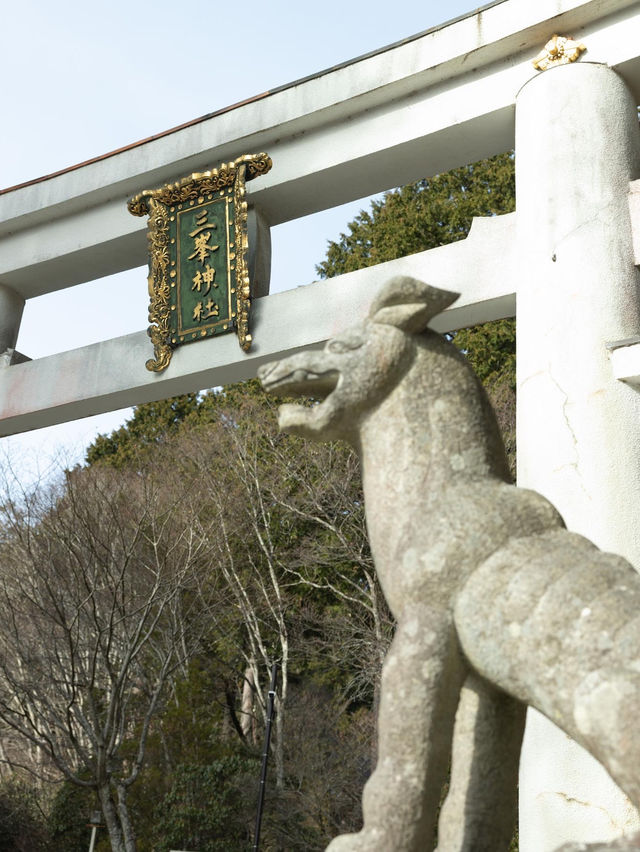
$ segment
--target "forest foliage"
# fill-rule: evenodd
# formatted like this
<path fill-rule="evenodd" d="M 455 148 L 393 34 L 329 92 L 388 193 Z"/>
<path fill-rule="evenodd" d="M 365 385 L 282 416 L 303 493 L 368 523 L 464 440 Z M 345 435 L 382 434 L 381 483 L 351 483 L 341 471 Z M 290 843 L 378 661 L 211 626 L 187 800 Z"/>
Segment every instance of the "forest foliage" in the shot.
<path fill-rule="evenodd" d="M 358 459 L 345 444 L 311 444 L 277 432 L 274 402 L 253 382 L 138 406 L 124 427 L 97 438 L 88 449 L 85 463 L 29 494 L 8 486 L 0 512 L 0 594 L 7 615 L 0 629 L 0 850 L 86 850 L 89 813 L 101 808 L 106 825 L 99 829 L 96 852 L 164 852 L 173 848 L 230 852 L 251 848 L 270 670 L 278 662 L 279 681 L 261 848 L 273 850 L 322 850 L 335 834 L 359 829 L 361 789 L 375 761 L 375 716 L 381 664 L 394 628 L 377 582 L 367 541 Z M 514 208 L 513 157 L 506 154 L 387 193 L 349 224 L 317 269 L 325 278 L 465 237 L 473 216 L 508 213 Z M 515 334 L 513 320 L 500 320 L 453 336 L 487 387 L 497 409 L 513 465 L 515 393 Z"/>

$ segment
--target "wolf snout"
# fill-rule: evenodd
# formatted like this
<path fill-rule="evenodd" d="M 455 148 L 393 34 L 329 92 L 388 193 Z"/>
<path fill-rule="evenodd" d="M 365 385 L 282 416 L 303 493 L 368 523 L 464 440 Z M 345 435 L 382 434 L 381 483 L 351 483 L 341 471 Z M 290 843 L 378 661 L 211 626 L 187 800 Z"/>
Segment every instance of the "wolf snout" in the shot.
<path fill-rule="evenodd" d="M 339 380 L 339 374 L 337 370 L 323 360 L 318 363 L 317 354 L 301 353 L 289 358 L 263 365 L 258 371 L 258 376 L 266 392 L 286 391 L 287 395 L 300 396 L 312 395 L 323 398 L 334 390 Z"/>

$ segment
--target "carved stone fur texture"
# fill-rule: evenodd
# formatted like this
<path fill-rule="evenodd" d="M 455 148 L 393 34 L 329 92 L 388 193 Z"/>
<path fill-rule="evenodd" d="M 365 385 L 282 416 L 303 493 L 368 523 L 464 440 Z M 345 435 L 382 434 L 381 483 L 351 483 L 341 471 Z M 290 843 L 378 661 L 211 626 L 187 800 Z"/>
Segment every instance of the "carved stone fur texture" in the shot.
<path fill-rule="evenodd" d="M 584 538 L 567 531 L 557 510 L 539 494 L 511 485 L 497 424 L 487 397 L 463 356 L 441 336 L 426 328 L 429 321 L 458 297 L 411 278 L 392 278 L 373 302 L 368 319 L 328 342 L 322 351 L 307 351 L 261 368 L 260 377 L 266 390 L 324 400 L 311 407 L 289 404 L 280 408 L 280 428 L 314 440 L 346 439 L 361 457 L 368 531 L 379 580 L 398 626 L 383 668 L 377 768 L 363 790 L 363 831 L 334 839 L 330 852 L 409 852 L 431 848 L 440 793 L 452 758 L 451 783 L 438 826 L 440 852 L 497 852 L 508 848 L 514 822 L 518 765 L 526 705 L 535 707 L 596 756 L 637 807 L 640 797 L 640 577 L 623 558 L 602 552 Z M 637 845 L 598 845 L 593 849 L 640 849 Z"/>

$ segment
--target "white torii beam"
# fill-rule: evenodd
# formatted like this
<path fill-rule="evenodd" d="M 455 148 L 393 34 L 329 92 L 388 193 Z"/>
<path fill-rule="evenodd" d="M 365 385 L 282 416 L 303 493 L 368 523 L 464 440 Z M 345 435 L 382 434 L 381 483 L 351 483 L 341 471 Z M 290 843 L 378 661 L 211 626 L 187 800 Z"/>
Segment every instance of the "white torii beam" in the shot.
<path fill-rule="evenodd" d="M 0 354 L 15 347 L 23 300 L 145 263 L 145 222 L 127 214 L 125 198 L 143 188 L 250 150 L 268 150 L 276 164 L 270 173 L 247 186 L 249 200 L 274 224 L 512 147 L 515 96 L 532 74 L 531 60 L 552 29 L 569 28 L 573 35 L 587 41 L 590 60 L 610 62 L 640 94 L 640 59 L 635 34 L 640 28 L 640 3 L 622 0 L 503 0 L 467 17 L 395 45 L 76 168 L 0 193 L 0 310 Z M 0 373 L 0 434 L 7 434 L 189 390 L 212 380 L 187 346 L 175 354 L 175 373 L 160 380 L 140 379 L 137 359 L 122 356 L 133 345 L 141 352 L 147 341 L 142 334 L 43 359 Z M 308 308 L 314 298 L 324 307 L 322 288 L 315 284 L 313 292 L 295 290 L 286 309 L 308 318 L 299 331 L 315 346 L 322 338 L 314 324 L 321 311 Z M 266 355 L 283 351 L 268 344 L 269 337 L 277 340 L 276 305 L 257 309 L 256 343 Z M 228 371 L 217 370 L 215 382 L 230 381 L 244 374 L 224 342 L 201 355 L 230 365 Z M 506 273 L 486 277 L 486 293 L 476 289 L 477 316 L 494 319 L 494 279 Z M 429 261 L 424 268 L 413 265 L 415 272 L 434 281 Z M 369 285 L 357 277 L 340 282 L 366 290 Z M 65 373 L 65 382 L 51 382 L 51 375 Z M 87 382 L 86 364 L 97 364 Z M 292 346 L 306 345 L 298 338 Z"/>
<path fill-rule="evenodd" d="M 253 377 L 261 364 L 300 349 L 321 345 L 330 337 L 364 316 L 377 291 L 392 275 L 403 274 L 434 281 L 443 287 L 463 294 L 456 304 L 437 320 L 441 332 L 515 314 L 515 220 L 514 213 L 492 219 L 476 219 L 468 238 L 462 241 L 302 287 L 255 300 L 252 315 L 256 331 L 251 351 L 246 355 L 239 347 L 235 334 L 211 338 L 178 349 L 164 373 L 152 373 L 144 367 L 150 352 L 149 337 L 143 331 L 0 370 L 0 435 L 8 435 L 200 389 Z M 497 277 L 495 259 L 499 255 L 502 274 Z M 474 268 L 474 276 L 468 276 L 468 268 Z"/>
<path fill-rule="evenodd" d="M 629 0 L 501 0 L 478 13 L 325 72 L 72 169 L 0 193 L 0 281 L 26 299 L 146 263 L 145 222 L 128 214 L 125 202 L 130 195 L 246 152 L 268 151 L 275 165 L 270 173 L 247 186 L 248 199 L 274 225 L 513 148 L 515 96 L 532 75 L 531 60 L 555 28 L 568 30 L 589 44 L 589 61 L 605 62 L 618 70 L 636 92 L 640 93 L 640 66 L 636 34 L 640 28 L 640 5 Z"/>

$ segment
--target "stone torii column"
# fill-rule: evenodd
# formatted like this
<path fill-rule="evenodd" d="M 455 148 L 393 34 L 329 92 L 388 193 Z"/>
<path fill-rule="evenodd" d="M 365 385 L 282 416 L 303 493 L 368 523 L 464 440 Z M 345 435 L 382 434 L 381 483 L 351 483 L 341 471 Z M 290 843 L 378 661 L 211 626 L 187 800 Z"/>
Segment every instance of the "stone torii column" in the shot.
<path fill-rule="evenodd" d="M 614 379 L 606 344 L 640 334 L 639 274 L 633 260 L 631 226 L 627 203 L 629 181 L 640 177 L 640 140 L 636 104 L 623 79 L 607 66 L 583 60 L 539 73 L 522 88 L 516 102 L 516 153 L 517 219 L 520 279 L 517 283 L 518 485 L 538 490 L 558 507 L 569 529 L 585 535 L 603 549 L 622 554 L 640 570 L 640 391 Z M 609 840 L 639 827 L 637 814 L 600 765 L 543 717 L 530 712 L 521 765 L 520 798 L 520 852 L 549 852 L 567 841 Z M 549 665 L 553 665 L 554 650 L 549 647 Z"/>

